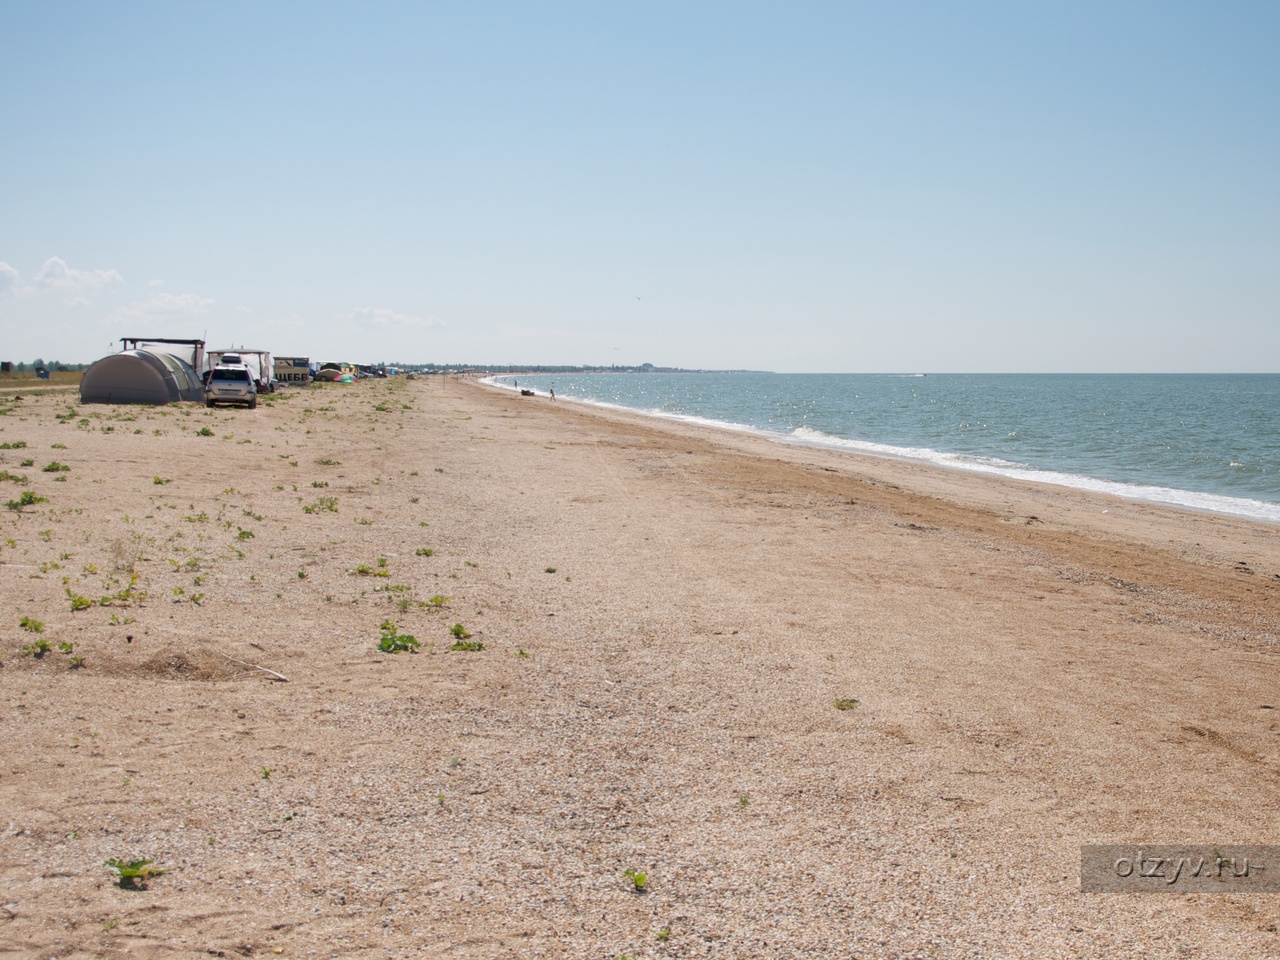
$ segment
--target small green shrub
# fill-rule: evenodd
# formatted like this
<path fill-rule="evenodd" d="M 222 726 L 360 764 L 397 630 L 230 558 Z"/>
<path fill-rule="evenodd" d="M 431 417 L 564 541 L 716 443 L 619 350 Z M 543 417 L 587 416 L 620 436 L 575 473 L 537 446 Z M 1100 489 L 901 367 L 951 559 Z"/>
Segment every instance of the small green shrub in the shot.
<path fill-rule="evenodd" d="M 629 867 L 624 873 L 624 877 L 631 882 L 633 891 L 637 893 L 645 893 L 647 890 L 647 872 L 639 871 Z"/>
<path fill-rule="evenodd" d="M 396 624 L 388 619 L 381 624 L 381 635 L 378 645 L 380 651 L 389 653 L 408 652 L 416 652 L 420 645 L 413 635 L 397 633 Z"/>
<path fill-rule="evenodd" d="M 42 468 L 44 472 L 48 472 L 52 473 L 70 471 L 70 466 L 61 463 L 57 461 L 53 461 Z"/>
<path fill-rule="evenodd" d="M 146 591 L 136 590 L 140 577 L 139 573 L 131 573 L 129 585 L 123 588 L 114 594 L 103 596 L 98 603 L 102 606 L 130 606 L 135 603 L 140 604 L 144 601 L 148 595 Z"/>
<path fill-rule="evenodd" d="M 467 639 L 471 634 L 459 623 L 455 623 L 450 629 L 451 635 L 458 639 Z"/>
<path fill-rule="evenodd" d="M 849 698 L 835 699 L 835 706 L 837 710 L 844 711 L 850 710 L 855 708 L 859 705 L 860 701 L 856 699 Z"/>
<path fill-rule="evenodd" d="M 23 491 L 17 500 L 6 501 L 6 505 L 9 509 L 20 512 L 23 508 L 40 503 L 47 503 L 49 499 L 37 495 L 32 491 Z"/>
<path fill-rule="evenodd" d="M 415 555 L 427 557 L 433 556 L 434 552 L 433 549 L 422 547 L 415 550 Z"/>
<path fill-rule="evenodd" d="M 48 640 L 42 638 L 22 648 L 22 654 L 38 659 L 41 658 L 53 648 Z"/>
<path fill-rule="evenodd" d="M 214 436 L 214 431 L 210 428 L 206 426 L 201 428 L 197 433 L 200 436 Z"/>
<path fill-rule="evenodd" d="M 162 875 L 169 871 L 165 869 L 152 866 L 153 860 L 149 858 L 127 861 L 120 859 L 108 859 L 104 865 L 118 874 L 118 886 L 125 889 L 145 889 L 152 878 Z"/>
<path fill-rule="evenodd" d="M 20 620 L 20 627 L 24 630 L 29 632 L 38 633 L 42 632 L 44 627 L 44 623 L 27 616 L 23 616 Z"/>

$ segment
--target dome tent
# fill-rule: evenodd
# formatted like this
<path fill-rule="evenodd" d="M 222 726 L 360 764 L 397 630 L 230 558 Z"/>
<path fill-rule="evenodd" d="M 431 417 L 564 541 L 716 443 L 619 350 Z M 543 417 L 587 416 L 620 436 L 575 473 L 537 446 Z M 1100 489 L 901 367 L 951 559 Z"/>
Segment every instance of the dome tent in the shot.
<path fill-rule="evenodd" d="M 191 365 L 179 358 L 167 353 L 140 348 L 123 351 L 100 359 L 90 366 L 83 375 L 80 386 L 81 403 L 151 404 L 159 405 L 180 401 L 200 402 L 203 398 L 203 386 L 199 375 Z"/>

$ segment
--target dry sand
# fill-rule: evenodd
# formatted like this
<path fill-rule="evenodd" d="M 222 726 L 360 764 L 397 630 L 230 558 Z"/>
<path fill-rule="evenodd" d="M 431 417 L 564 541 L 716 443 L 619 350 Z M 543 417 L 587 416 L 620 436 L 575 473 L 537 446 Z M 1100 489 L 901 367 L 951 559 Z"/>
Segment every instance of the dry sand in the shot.
<path fill-rule="evenodd" d="M 1280 955 L 1276 896 L 1081 894 L 1079 847 L 1100 842 L 1278 842 L 1280 559 L 1275 527 L 795 446 L 536 399 L 440 377 L 294 390 L 252 411 L 69 406 L 74 394 L 0 402 L 0 457 L 3 501 L 31 490 L 48 501 L 1 513 L 0 956 L 567 957 L 1252 957 Z M 122 890 L 103 862 L 147 857 L 168 870 L 142 890 Z M 421 641 L 419 654 L 376 650 L 383 620 Z M 455 622 L 484 650 L 451 651 Z M 70 595 L 117 600 L 72 612 Z M 39 659 L 19 651 L 42 637 L 53 649 Z M 625 871 L 647 873 L 647 892 L 636 893 Z"/>

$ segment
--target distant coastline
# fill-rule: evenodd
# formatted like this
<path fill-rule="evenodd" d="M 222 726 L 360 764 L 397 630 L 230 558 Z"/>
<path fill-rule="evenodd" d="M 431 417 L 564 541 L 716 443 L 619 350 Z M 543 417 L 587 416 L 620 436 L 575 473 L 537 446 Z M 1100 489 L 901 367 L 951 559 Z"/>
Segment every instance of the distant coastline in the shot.
<path fill-rule="evenodd" d="M 771 374 L 773 371 L 734 369 L 685 368 L 644 363 L 636 365 L 580 365 L 478 364 L 396 363 L 396 368 L 404 372 L 431 374 L 469 374 L 484 375 L 629 373 L 734 374 Z"/>

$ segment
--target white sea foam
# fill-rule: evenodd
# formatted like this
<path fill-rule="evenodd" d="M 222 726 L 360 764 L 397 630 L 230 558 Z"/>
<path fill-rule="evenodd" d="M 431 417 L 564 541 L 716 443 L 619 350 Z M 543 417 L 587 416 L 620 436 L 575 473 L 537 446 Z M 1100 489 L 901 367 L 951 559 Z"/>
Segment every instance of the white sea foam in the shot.
<path fill-rule="evenodd" d="M 837 437 L 808 427 L 800 427 L 786 434 L 740 423 L 583 397 L 565 398 L 579 403 L 642 414 L 663 419 L 760 436 L 777 441 L 815 446 L 861 454 L 921 462 L 943 467 L 1056 485 L 1117 496 L 1123 498 L 1280 524 L 1280 504 L 1263 501 L 1156 486 L 1105 480 L 1084 475 L 1035 468 L 1025 464 L 988 456 L 948 453 L 931 448 L 900 446 Z M 496 386 L 511 387 L 490 379 Z"/>
<path fill-rule="evenodd" d="M 997 458 L 953 454 L 926 448 L 901 447 L 836 437 L 801 426 L 790 435 L 793 442 L 891 458 L 919 461 L 950 468 L 1009 477 L 1037 483 L 1045 483 L 1112 495 L 1127 499 L 1170 505 L 1187 509 L 1224 514 L 1280 524 L 1280 504 L 1156 486 L 1126 483 L 1055 471 L 1039 469 Z"/>

